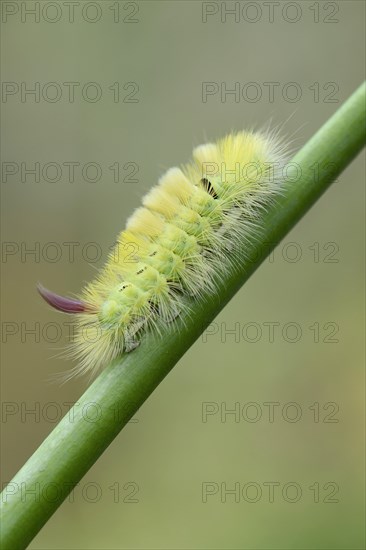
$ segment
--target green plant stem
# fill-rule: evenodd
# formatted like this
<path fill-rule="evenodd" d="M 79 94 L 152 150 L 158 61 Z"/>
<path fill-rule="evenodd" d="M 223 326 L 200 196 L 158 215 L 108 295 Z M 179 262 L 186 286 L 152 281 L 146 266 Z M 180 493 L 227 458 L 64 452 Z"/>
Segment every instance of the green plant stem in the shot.
<path fill-rule="evenodd" d="M 246 245 L 240 269 L 219 283 L 219 292 L 202 301 L 192 302 L 193 315 L 188 319 L 179 318 L 164 328 L 162 338 L 146 333 L 139 348 L 107 367 L 87 390 L 70 412 L 66 415 L 5 489 L 2 494 L 2 549 L 13 550 L 26 547 L 75 486 L 176 363 L 273 249 L 300 219 L 363 147 L 365 140 L 365 85 L 363 84 L 300 151 L 295 156 L 289 166 L 288 175 L 292 178 L 297 174 L 295 183 L 287 176 L 283 196 L 263 215 L 261 236 L 255 242 Z M 35 494 L 26 493 L 33 490 Z"/>

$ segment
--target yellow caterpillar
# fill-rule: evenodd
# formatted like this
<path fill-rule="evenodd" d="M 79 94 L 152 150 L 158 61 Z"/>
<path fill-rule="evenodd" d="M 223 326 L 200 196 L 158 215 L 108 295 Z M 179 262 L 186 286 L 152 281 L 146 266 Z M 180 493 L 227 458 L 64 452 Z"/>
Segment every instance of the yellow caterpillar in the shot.
<path fill-rule="evenodd" d="M 173 322 L 184 308 L 184 297 L 188 295 L 199 297 L 206 292 L 215 292 L 214 277 L 235 268 L 235 245 L 244 243 L 258 228 L 258 216 L 280 191 L 284 165 L 287 159 L 287 146 L 278 136 L 278 132 L 239 132 L 228 136 L 217 142 L 196 147 L 190 164 L 168 170 L 158 183 L 143 199 L 143 206 L 137 209 L 127 221 L 126 229 L 120 233 L 114 250 L 96 280 L 87 285 L 79 299 L 75 300 L 59 296 L 39 285 L 39 292 L 47 302 L 58 310 L 75 315 L 76 331 L 71 353 L 78 359 L 78 365 L 70 371 L 68 378 L 87 372 L 93 372 L 123 353 L 131 351 L 137 346 L 144 331 L 158 329 L 160 321 Z"/>

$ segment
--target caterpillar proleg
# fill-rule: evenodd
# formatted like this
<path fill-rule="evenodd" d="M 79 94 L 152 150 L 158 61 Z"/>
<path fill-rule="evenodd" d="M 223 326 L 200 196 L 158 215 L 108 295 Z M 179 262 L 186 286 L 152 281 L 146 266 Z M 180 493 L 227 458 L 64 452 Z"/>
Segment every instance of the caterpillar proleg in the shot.
<path fill-rule="evenodd" d="M 121 354 L 131 351 L 137 347 L 144 331 L 159 330 L 160 322 L 172 322 L 184 309 L 185 297 L 190 295 L 199 300 L 204 293 L 215 292 L 215 277 L 224 277 L 228 270 L 235 269 L 235 246 L 243 247 L 248 238 L 253 238 L 260 225 L 260 214 L 281 191 L 284 166 L 288 158 L 288 147 L 277 131 L 251 132 L 231 133 L 215 143 L 204 144 L 194 149 L 192 161 L 179 168 L 170 168 L 143 199 L 142 204 L 127 221 L 126 227 L 118 236 L 115 247 L 104 267 L 94 281 L 87 285 L 78 299 L 70 299 L 59 296 L 39 285 L 39 292 L 50 305 L 58 310 L 75 315 L 76 329 L 70 352 L 79 362 L 70 372 L 68 378 L 87 372 L 93 373 Z"/>

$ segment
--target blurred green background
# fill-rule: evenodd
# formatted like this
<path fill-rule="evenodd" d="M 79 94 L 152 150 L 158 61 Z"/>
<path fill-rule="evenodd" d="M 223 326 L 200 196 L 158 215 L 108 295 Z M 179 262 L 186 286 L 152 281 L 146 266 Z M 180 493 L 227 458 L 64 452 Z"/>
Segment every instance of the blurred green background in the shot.
<path fill-rule="evenodd" d="M 302 146 L 364 79 L 364 3 L 359 1 L 250 3 L 171 1 L 107 2 L 78 2 L 73 9 L 61 2 L 3 2 L 2 45 L 2 241 L 2 422 L 3 482 L 9 481 L 85 389 L 86 380 L 75 380 L 63 386 L 48 383 L 49 375 L 72 366 L 54 357 L 67 341 L 67 318 L 45 306 L 35 291 L 37 280 L 60 293 L 77 293 L 99 268 L 128 216 L 166 168 L 187 161 L 194 146 L 234 130 L 287 120 L 283 133 L 296 136 L 295 148 Z M 218 317 L 210 332 L 194 345 L 136 415 L 31 544 L 31 549 L 140 548 L 245 549 L 364 548 L 364 207 L 363 160 L 359 156 Z M 204 82 L 210 82 L 215 94 L 202 98 Z M 39 162 L 39 181 L 25 170 L 33 167 Z M 239 85 L 240 97 L 224 94 Z M 269 323 L 276 323 L 273 341 L 269 337 Z M 69 173 L 71 161 L 76 163 L 74 182 Z M 24 91 L 39 86 L 39 97 Z M 239 9 L 233 16 L 224 10 Z M 274 97 L 268 95 L 273 82 Z M 236 336 L 224 331 L 239 330 Z"/>

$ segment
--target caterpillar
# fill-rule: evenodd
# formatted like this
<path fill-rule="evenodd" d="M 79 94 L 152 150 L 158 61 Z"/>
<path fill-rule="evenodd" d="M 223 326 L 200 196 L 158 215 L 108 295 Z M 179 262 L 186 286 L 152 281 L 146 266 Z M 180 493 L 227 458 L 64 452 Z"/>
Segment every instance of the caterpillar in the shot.
<path fill-rule="evenodd" d="M 186 308 L 186 296 L 193 296 L 196 300 L 206 293 L 215 292 L 215 277 L 224 277 L 229 270 L 235 269 L 235 248 L 254 236 L 260 227 L 260 215 L 281 191 L 284 167 L 288 159 L 288 146 L 277 130 L 233 132 L 215 143 L 208 143 L 194 148 L 192 160 L 188 163 L 168 170 L 142 200 L 142 206 L 136 209 L 127 221 L 125 229 L 119 234 L 114 248 L 105 265 L 94 281 L 88 284 L 77 299 L 60 296 L 38 284 L 38 290 L 48 304 L 60 311 L 75 315 L 75 333 L 69 353 L 77 360 L 77 366 L 70 370 L 67 378 L 88 372 L 92 374 L 120 355 L 130 352 L 138 346 L 145 331 L 158 330 L 160 322 L 173 322 Z"/>

